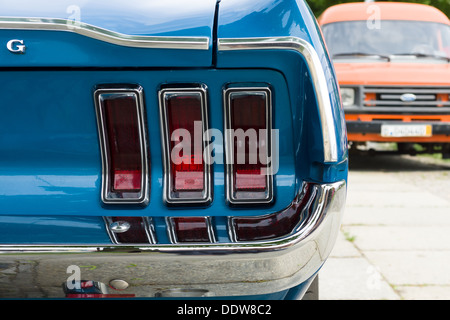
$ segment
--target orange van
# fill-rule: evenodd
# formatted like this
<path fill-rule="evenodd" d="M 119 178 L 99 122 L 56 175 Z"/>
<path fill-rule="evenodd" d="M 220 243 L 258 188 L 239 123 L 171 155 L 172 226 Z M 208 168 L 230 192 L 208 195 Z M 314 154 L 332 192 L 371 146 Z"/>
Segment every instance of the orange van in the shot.
<path fill-rule="evenodd" d="M 353 147 L 369 142 L 397 142 L 399 152 L 410 152 L 413 144 L 421 144 L 424 150 L 442 153 L 445 158 L 450 157 L 450 23 L 446 15 L 434 7 L 419 4 L 383 2 L 341 4 L 328 8 L 318 19 L 329 51 L 334 63 L 341 90 L 341 95 L 346 117 L 349 144 Z"/>

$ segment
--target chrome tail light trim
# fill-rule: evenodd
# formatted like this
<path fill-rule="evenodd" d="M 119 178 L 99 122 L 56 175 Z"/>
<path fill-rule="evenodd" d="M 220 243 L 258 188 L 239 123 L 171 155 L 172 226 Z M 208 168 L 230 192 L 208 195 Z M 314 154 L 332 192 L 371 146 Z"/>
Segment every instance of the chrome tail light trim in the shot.
<path fill-rule="evenodd" d="M 236 128 L 231 128 L 231 95 L 234 93 L 261 94 L 265 96 L 266 104 L 266 139 L 267 143 L 266 154 L 266 160 L 272 157 L 272 138 L 271 134 L 272 128 L 272 93 L 269 87 L 231 87 L 224 89 L 223 93 L 224 115 L 224 124 L 225 132 L 224 136 L 225 148 L 225 164 L 226 186 L 225 185 L 226 201 L 231 205 L 244 205 L 268 204 L 272 202 L 274 198 L 273 183 L 273 176 L 270 165 L 267 167 L 266 180 L 267 190 L 263 192 L 240 192 L 239 196 L 233 191 L 234 177 L 233 179 L 234 161 L 234 140 L 231 129 L 238 129 Z"/>
<path fill-rule="evenodd" d="M 149 201 L 149 164 L 147 138 L 147 134 L 145 120 L 145 106 L 143 88 L 137 85 L 125 85 L 120 84 L 116 85 L 98 85 L 94 92 L 94 99 L 96 111 L 100 147 L 102 162 L 102 176 L 101 199 L 104 204 L 138 204 L 147 205 Z M 141 189 L 138 197 L 127 197 L 126 195 L 119 197 L 109 190 L 110 171 L 109 168 L 109 153 L 107 149 L 107 138 L 104 113 L 102 102 L 104 95 L 130 96 L 134 98 L 136 103 L 136 114 L 138 118 L 139 143 L 140 147 L 141 163 L 142 172 L 141 175 Z"/>
<path fill-rule="evenodd" d="M 202 133 L 203 137 L 202 141 L 203 151 L 207 149 L 210 138 L 209 135 L 207 91 L 206 85 L 192 87 L 171 87 L 160 89 L 158 93 L 160 113 L 160 124 L 161 136 L 163 171 L 163 202 L 168 205 L 207 205 L 211 203 L 213 198 L 211 165 L 205 162 L 202 153 L 203 164 L 204 190 L 197 192 L 180 192 L 176 193 L 172 192 L 172 182 L 170 146 L 171 138 L 169 134 L 167 111 L 166 97 L 180 95 L 198 95 L 201 99 L 202 127 Z"/>

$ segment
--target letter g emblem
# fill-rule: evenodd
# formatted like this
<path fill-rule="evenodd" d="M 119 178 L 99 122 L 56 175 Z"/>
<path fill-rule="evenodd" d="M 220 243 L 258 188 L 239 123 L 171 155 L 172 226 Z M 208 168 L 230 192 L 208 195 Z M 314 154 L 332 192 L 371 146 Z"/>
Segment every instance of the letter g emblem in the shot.
<path fill-rule="evenodd" d="M 26 46 L 24 45 L 24 41 L 22 40 L 13 39 L 13 40 L 8 41 L 7 46 L 7 48 L 10 52 L 15 53 L 25 53 L 25 50 Z"/>

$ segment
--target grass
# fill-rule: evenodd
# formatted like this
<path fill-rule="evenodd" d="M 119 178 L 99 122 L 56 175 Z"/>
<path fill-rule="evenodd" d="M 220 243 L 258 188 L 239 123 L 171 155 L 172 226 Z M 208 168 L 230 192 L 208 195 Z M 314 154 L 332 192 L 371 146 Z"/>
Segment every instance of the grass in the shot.
<path fill-rule="evenodd" d="M 442 162 L 450 164 L 450 159 L 443 159 L 442 152 L 441 154 L 441 150 L 439 147 L 435 147 L 434 151 L 436 152 L 434 153 L 423 153 L 419 154 L 419 156 L 429 158 Z M 414 149 L 418 152 L 422 152 L 426 151 L 426 148 L 425 148 L 419 144 L 414 144 Z"/>
<path fill-rule="evenodd" d="M 349 234 L 351 233 L 344 231 L 343 233 L 346 240 L 352 243 L 355 241 L 356 237 L 352 235 Z"/>
<path fill-rule="evenodd" d="M 436 160 L 441 161 L 445 163 L 449 163 L 450 165 L 450 159 L 443 159 L 442 154 L 421 154 L 420 156 L 431 158 Z"/>

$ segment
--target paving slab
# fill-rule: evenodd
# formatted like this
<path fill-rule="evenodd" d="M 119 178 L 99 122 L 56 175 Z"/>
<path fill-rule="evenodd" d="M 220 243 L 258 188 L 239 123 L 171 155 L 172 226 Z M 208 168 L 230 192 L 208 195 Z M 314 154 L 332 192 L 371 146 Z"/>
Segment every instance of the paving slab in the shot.
<path fill-rule="evenodd" d="M 384 277 L 391 285 L 396 286 L 416 285 L 418 286 L 441 285 L 450 286 L 450 274 L 449 270 L 450 262 L 450 251 L 424 251 L 405 250 L 401 251 L 378 251 L 380 252 L 368 251 L 363 254 L 370 263 L 377 266 Z"/>
<path fill-rule="evenodd" d="M 330 258 L 340 258 L 357 257 L 361 257 L 362 255 L 350 241 L 346 239 L 346 236 L 344 232 L 340 232 L 338 235 L 336 243 L 332 250 L 330 254 Z"/>
<path fill-rule="evenodd" d="M 356 207 L 378 207 L 382 208 L 386 207 L 397 208 L 407 207 L 418 208 L 429 208 L 450 207 L 450 202 L 434 194 L 422 191 L 390 191 L 380 190 L 364 191 L 363 186 L 357 191 L 353 191 L 349 190 L 349 194 L 347 202 L 349 206 Z"/>
<path fill-rule="evenodd" d="M 418 157 L 384 155 L 372 157 L 350 157 L 350 165 L 347 204 L 342 227 L 335 247 L 320 274 L 320 298 L 327 300 L 377 300 L 384 299 L 395 300 L 399 299 L 414 300 L 450 300 L 450 164 Z"/>
<path fill-rule="evenodd" d="M 424 285 L 420 286 L 396 286 L 395 288 L 401 295 L 405 300 L 450 300 L 450 286 L 436 285 Z"/>
<path fill-rule="evenodd" d="M 401 298 L 388 283 L 383 278 L 380 272 L 364 258 L 359 258 L 332 258 L 328 260 L 320 272 L 319 281 L 319 296 L 321 300 L 398 300 Z"/>
<path fill-rule="evenodd" d="M 354 243 L 361 251 L 374 251 L 393 250 L 397 251 L 432 250 L 450 250 L 450 226 L 428 226 L 424 227 L 420 226 L 344 226 L 343 229 L 349 236 L 354 238 Z M 450 263 L 449 270 L 450 272 Z"/>
<path fill-rule="evenodd" d="M 411 207 L 382 207 L 384 208 L 376 207 L 353 207 L 347 206 L 343 220 L 343 224 L 347 226 L 355 225 L 376 226 L 450 226 L 450 213 L 448 207 L 440 207 L 429 210 L 426 208 L 421 207 L 417 208 Z"/>

